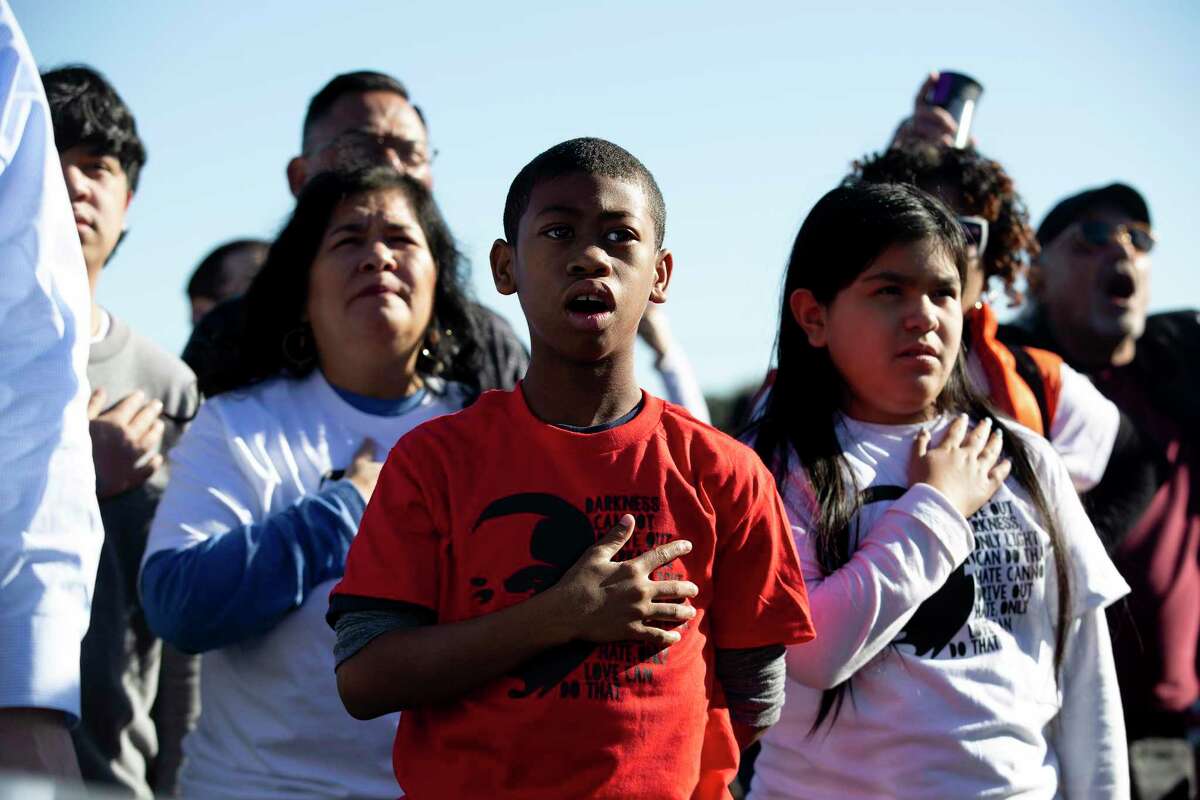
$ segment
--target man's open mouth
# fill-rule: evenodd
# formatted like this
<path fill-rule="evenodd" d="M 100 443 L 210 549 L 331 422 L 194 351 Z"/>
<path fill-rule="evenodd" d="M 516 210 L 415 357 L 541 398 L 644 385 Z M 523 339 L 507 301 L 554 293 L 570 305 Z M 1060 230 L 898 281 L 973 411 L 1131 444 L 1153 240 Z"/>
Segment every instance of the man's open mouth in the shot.
<path fill-rule="evenodd" d="M 1124 273 L 1117 273 L 1110 278 L 1104 285 L 1105 291 L 1108 297 L 1114 301 L 1121 302 L 1129 300 L 1134 294 L 1136 290 L 1136 284 L 1132 277 Z"/>

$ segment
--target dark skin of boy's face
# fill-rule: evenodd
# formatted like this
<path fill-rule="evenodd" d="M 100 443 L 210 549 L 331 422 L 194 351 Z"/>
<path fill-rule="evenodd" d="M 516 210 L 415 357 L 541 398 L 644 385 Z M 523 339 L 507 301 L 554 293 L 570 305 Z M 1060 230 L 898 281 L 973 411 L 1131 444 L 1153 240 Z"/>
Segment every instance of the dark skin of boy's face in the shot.
<path fill-rule="evenodd" d="M 664 302 L 673 264 L 671 254 L 656 244 L 657 234 L 644 191 L 638 183 L 587 174 L 573 174 L 537 183 L 519 223 L 516 242 L 496 241 L 491 252 L 492 275 L 501 294 L 517 293 L 530 330 L 531 362 L 522 388 L 533 413 L 548 421 L 581 425 L 598 424 L 616 419 L 633 408 L 641 397 L 633 368 L 633 352 L 639 323 L 649 302 Z"/>

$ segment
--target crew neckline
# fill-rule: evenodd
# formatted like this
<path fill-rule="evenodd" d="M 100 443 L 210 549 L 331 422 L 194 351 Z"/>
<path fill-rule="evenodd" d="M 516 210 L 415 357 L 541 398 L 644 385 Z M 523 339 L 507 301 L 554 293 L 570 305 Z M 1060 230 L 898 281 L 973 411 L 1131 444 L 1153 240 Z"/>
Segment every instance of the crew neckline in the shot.
<path fill-rule="evenodd" d="M 329 386 L 341 399 L 360 412 L 374 416 L 387 417 L 401 416 L 420 406 L 428 395 L 428 389 L 424 385 L 412 394 L 406 397 L 395 399 L 386 399 L 371 397 L 347 390 L 332 383 L 325 379 Z"/>
<path fill-rule="evenodd" d="M 645 439 L 657 429 L 663 414 L 664 405 L 661 399 L 641 390 L 640 410 L 624 423 L 596 432 L 579 432 L 539 419 L 529 407 L 524 395 L 521 382 L 511 392 L 511 409 L 515 422 L 526 428 L 539 443 L 551 447 L 557 446 L 586 450 L 597 454 L 613 452 Z"/>

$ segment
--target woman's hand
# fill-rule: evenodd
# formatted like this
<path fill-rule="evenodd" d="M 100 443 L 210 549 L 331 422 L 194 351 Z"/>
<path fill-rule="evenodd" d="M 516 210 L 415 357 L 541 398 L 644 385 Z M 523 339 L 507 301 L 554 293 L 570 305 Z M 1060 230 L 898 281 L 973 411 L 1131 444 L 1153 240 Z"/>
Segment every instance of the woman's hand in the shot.
<path fill-rule="evenodd" d="M 345 478 L 355 485 L 363 496 L 365 500 L 369 501 L 378 480 L 383 464 L 375 459 L 375 442 L 367 437 L 356 452 L 345 473 Z"/>
<path fill-rule="evenodd" d="M 567 626 L 573 639 L 601 642 L 627 640 L 645 641 L 664 647 L 679 641 L 680 633 L 656 626 L 660 624 L 677 625 L 695 617 L 695 609 L 681 600 L 697 596 L 698 586 L 688 581 L 657 581 L 650 578 L 652 572 L 691 551 L 692 543 L 682 540 L 672 541 L 629 560 L 617 562 L 612 560 L 632 535 L 635 525 L 634 516 L 626 514 L 613 528 L 581 557 L 546 594 L 553 596 L 557 617 Z"/>
<path fill-rule="evenodd" d="M 942 441 L 937 447 L 930 448 L 930 434 L 924 430 L 919 433 L 914 443 L 914 450 L 909 469 L 909 484 L 926 483 L 936 488 L 967 518 L 984 505 L 999 488 L 1010 472 L 1011 462 L 1007 459 L 1001 460 L 1002 440 L 1000 430 L 993 430 L 990 419 L 984 419 L 967 434 L 968 417 L 963 413 L 950 424 Z"/>

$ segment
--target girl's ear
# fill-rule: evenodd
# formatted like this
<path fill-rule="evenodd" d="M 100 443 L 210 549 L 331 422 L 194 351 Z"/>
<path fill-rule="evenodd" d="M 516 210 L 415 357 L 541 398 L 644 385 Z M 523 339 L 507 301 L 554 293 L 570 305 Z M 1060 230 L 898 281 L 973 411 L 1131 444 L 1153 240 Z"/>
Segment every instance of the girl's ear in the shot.
<path fill-rule="evenodd" d="M 810 290 L 801 288 L 793 291 L 787 300 L 793 318 L 805 333 L 811 346 L 818 348 L 826 347 L 827 342 L 826 307 L 817 300 Z"/>

